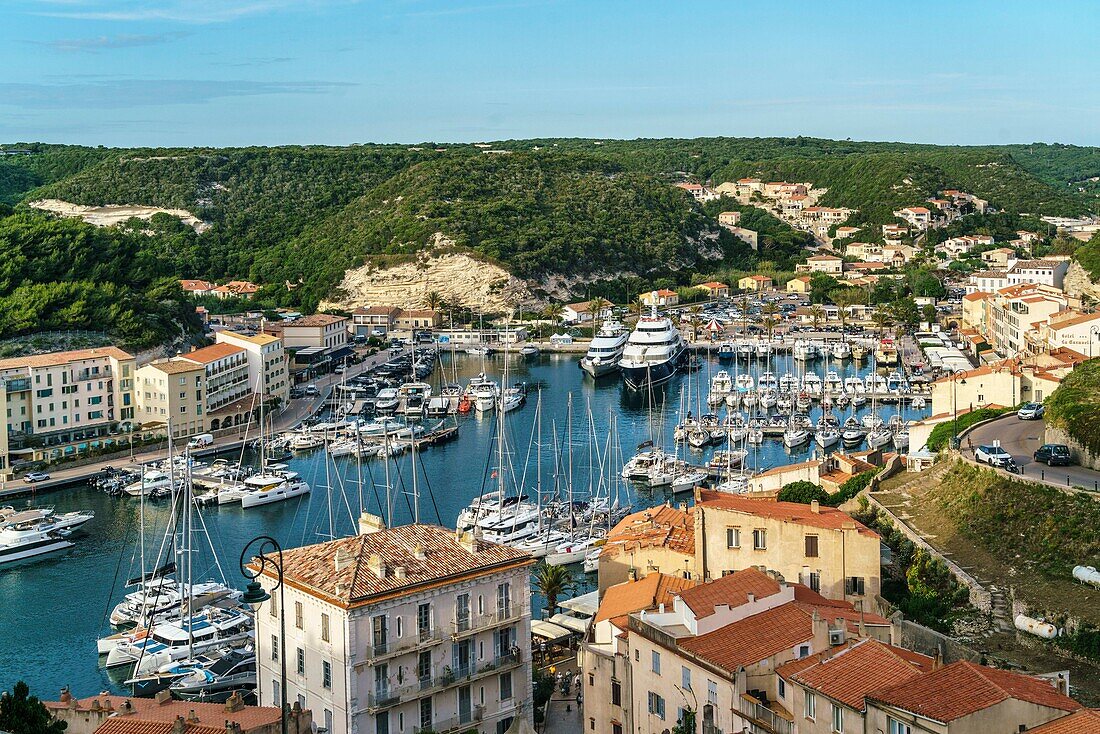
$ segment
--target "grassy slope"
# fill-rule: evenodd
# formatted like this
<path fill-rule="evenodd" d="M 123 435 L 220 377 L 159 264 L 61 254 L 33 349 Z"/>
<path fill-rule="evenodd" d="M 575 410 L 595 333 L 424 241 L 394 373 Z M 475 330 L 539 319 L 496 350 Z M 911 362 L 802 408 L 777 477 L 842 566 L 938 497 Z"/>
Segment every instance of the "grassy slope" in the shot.
<path fill-rule="evenodd" d="M 1095 453 L 1100 453 L 1100 358 L 1082 364 L 1066 377 L 1058 388 L 1047 400 L 1045 418 L 1047 422 L 1064 430 Z M 1100 237 L 1094 237 L 1094 241 L 1100 244 Z M 1100 535 L 1100 525 L 1095 529 Z"/>

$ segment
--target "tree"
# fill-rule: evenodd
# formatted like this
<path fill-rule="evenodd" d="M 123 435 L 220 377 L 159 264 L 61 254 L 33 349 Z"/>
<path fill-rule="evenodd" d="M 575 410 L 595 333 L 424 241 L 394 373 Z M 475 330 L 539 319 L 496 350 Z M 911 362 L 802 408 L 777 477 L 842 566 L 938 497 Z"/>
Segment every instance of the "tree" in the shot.
<path fill-rule="evenodd" d="M 557 324 L 562 317 L 564 310 L 564 306 L 560 303 L 556 302 L 552 302 L 547 305 L 543 311 L 543 316 L 554 324 Z"/>
<path fill-rule="evenodd" d="M 424 297 L 424 301 L 427 308 L 434 311 L 438 311 L 442 307 L 443 301 L 442 295 L 437 291 L 433 290 L 428 292 Z"/>
<path fill-rule="evenodd" d="M 794 502 L 808 504 L 815 500 L 824 505 L 829 503 L 829 494 L 818 485 L 808 481 L 803 480 L 790 483 L 781 488 L 777 496 L 777 501 Z"/>
<path fill-rule="evenodd" d="M 930 303 L 926 303 L 921 309 L 923 321 L 933 325 L 937 320 L 937 311 L 936 306 Z"/>
<path fill-rule="evenodd" d="M 572 573 L 564 566 L 550 564 L 542 561 L 534 571 L 533 577 L 536 589 L 546 598 L 546 611 L 551 615 L 556 608 L 559 596 L 569 590 L 573 584 Z"/>
<path fill-rule="evenodd" d="M 41 703 L 37 697 L 29 695 L 29 688 L 25 682 L 19 680 L 10 694 L 6 690 L 0 697 L 0 730 L 16 734 L 61 734 L 67 727 L 66 722 L 54 721 L 45 705 Z"/>
<path fill-rule="evenodd" d="M 841 323 L 842 330 L 845 328 L 847 319 L 850 314 L 849 310 L 851 306 L 855 305 L 862 302 L 862 296 L 856 288 L 848 287 L 844 287 L 831 293 L 831 299 L 838 309 L 838 316 Z"/>
<path fill-rule="evenodd" d="M 762 324 L 767 334 L 769 341 L 772 339 L 774 330 L 778 323 L 777 319 L 771 316 L 767 316 L 762 320 Z"/>
<path fill-rule="evenodd" d="M 610 301 L 599 296 L 595 296 L 590 302 L 589 308 L 593 318 L 594 328 L 598 328 L 600 321 L 600 314 L 605 310 L 609 308 L 613 305 Z"/>
<path fill-rule="evenodd" d="M 897 324 L 907 327 L 915 326 L 920 321 L 920 312 L 913 298 L 902 298 L 891 304 L 889 308 L 890 315 Z"/>
<path fill-rule="evenodd" d="M 817 330 L 822 320 L 824 320 L 826 315 L 824 310 L 819 304 L 815 304 L 809 307 L 808 312 L 812 322 L 814 330 Z"/>
<path fill-rule="evenodd" d="M 872 320 L 876 327 L 878 328 L 880 337 L 881 337 L 886 325 L 890 322 L 891 316 L 888 310 L 882 306 L 877 306 L 872 313 Z"/>
<path fill-rule="evenodd" d="M 684 707 L 682 715 L 672 730 L 672 734 L 696 734 L 696 713 L 691 707 Z"/>

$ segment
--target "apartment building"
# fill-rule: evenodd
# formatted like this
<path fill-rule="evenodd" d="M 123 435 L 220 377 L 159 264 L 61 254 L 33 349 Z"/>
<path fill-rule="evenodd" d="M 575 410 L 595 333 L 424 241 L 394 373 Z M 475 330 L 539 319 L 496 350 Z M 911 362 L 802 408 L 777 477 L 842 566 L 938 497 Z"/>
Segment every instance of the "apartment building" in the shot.
<path fill-rule="evenodd" d="M 37 460 L 52 460 L 76 455 L 89 449 L 112 444 L 135 417 L 134 377 L 135 365 L 133 356 L 114 346 L 26 356 L 0 360 L 0 379 L 4 384 L 6 399 L 4 410 L 8 447 L 12 457 Z"/>
<path fill-rule="evenodd" d="M 844 250 L 845 255 L 852 258 L 863 261 L 881 261 L 883 246 L 878 243 L 868 243 L 854 242 L 847 245 Z"/>
<path fill-rule="evenodd" d="M 774 285 L 773 279 L 768 276 L 758 274 L 740 278 L 737 282 L 738 289 L 743 291 L 756 292 L 762 292 L 771 289 Z"/>
<path fill-rule="evenodd" d="M 675 290 L 663 289 L 659 289 L 641 294 L 639 298 L 644 306 L 650 307 L 655 305 L 659 307 L 672 306 L 679 304 L 679 297 Z"/>
<path fill-rule="evenodd" d="M 317 348 L 333 351 L 345 346 L 347 342 L 347 318 L 328 314 L 315 314 L 290 321 L 284 322 L 281 326 L 284 347 L 288 349 L 307 348 Z"/>
<path fill-rule="evenodd" d="M 685 505 L 675 506 L 667 504 L 630 514 L 622 519 L 608 534 L 600 556 L 598 571 L 598 588 L 601 594 L 610 587 L 627 581 L 632 575 L 636 577 L 656 572 L 692 578 L 695 565 L 695 537 L 694 508 Z"/>
<path fill-rule="evenodd" d="M 288 361 L 281 338 L 265 333 L 251 335 L 232 331 L 219 331 L 216 335 L 216 343 L 234 346 L 244 350 L 244 355 L 248 365 L 248 384 L 253 392 L 262 390 L 265 400 L 270 404 L 276 403 L 284 409 L 289 403 L 290 378 Z"/>
<path fill-rule="evenodd" d="M 188 353 L 179 358 L 202 366 L 204 370 L 205 406 L 206 413 L 212 413 L 252 393 L 252 385 L 249 378 L 249 361 L 245 349 L 232 343 L 220 342 Z"/>
<path fill-rule="evenodd" d="M 929 228 L 933 224 L 934 220 L 932 212 L 926 207 L 919 206 L 904 208 L 893 213 L 895 217 L 902 219 L 910 226 L 919 231 L 923 231 Z"/>
<path fill-rule="evenodd" d="M 774 670 L 792 660 L 805 659 L 856 638 L 891 639 L 891 624 L 879 615 L 859 612 L 848 603 L 828 600 L 802 586 L 781 581 L 753 567 L 704 583 L 656 574 L 608 589 L 578 659 L 585 685 L 584 702 L 585 731 L 619 734 L 625 731 L 658 732 L 675 727 L 691 710 L 703 732 L 794 732 L 791 714 L 776 702 L 778 693 Z"/>
<path fill-rule="evenodd" d="M 1026 284 L 1003 287 L 981 301 L 984 311 L 981 321 L 983 328 L 982 335 L 994 350 L 1005 357 L 1023 351 L 1037 351 L 1043 348 L 1040 332 L 1051 316 L 1066 309 L 1068 302 L 1063 292 L 1050 286 Z"/>
<path fill-rule="evenodd" d="M 963 235 L 956 237 L 950 238 L 936 246 L 936 250 L 944 253 L 953 258 L 958 258 L 969 253 L 975 249 L 994 244 L 994 236 L 977 234 L 978 235 Z"/>
<path fill-rule="evenodd" d="M 279 705 L 280 656 L 287 656 L 287 699 L 313 711 L 314 722 L 335 734 L 386 734 L 416 731 L 473 731 L 502 734 L 518 716 L 531 720 L 530 591 L 530 557 L 522 552 L 436 526 L 417 524 L 385 529 L 378 517 L 363 515 L 358 536 L 283 551 L 284 587 L 257 610 L 258 697 L 261 705 Z M 258 579 L 269 592 L 277 581 L 270 568 Z M 279 612 L 285 615 L 286 640 L 280 640 Z"/>
<path fill-rule="evenodd" d="M 1090 358 L 1100 355 L 1100 313 L 1085 314 L 1071 309 L 1051 315 L 1046 323 L 1040 329 L 1040 339 L 1046 347 L 1051 349 L 1066 348 L 1074 350 Z"/>
<path fill-rule="evenodd" d="M 396 321 L 397 328 L 410 331 L 424 329 L 435 329 L 442 325 L 442 318 L 440 312 L 432 309 L 402 309 L 398 315 Z"/>
<path fill-rule="evenodd" d="M 696 575 L 703 579 L 713 579 L 732 572 L 752 567 L 764 568 L 791 582 L 797 581 L 827 598 L 855 603 L 870 611 L 880 590 L 880 537 L 839 509 L 759 498 L 752 498 L 705 490 L 697 490 L 695 511 Z"/>
<path fill-rule="evenodd" d="M 1008 286 L 1009 283 L 1006 271 L 1002 270 L 984 270 L 971 273 L 965 289 L 967 294 L 980 293 L 992 293 Z"/>
<path fill-rule="evenodd" d="M 807 258 L 806 269 L 811 272 L 818 272 L 833 275 L 839 275 L 843 269 L 843 260 L 839 256 L 833 255 L 817 255 Z"/>
<path fill-rule="evenodd" d="M 944 414 L 953 415 L 956 409 L 960 412 L 991 406 L 1014 406 L 1024 402 L 1041 401 L 1050 396 L 1067 375 L 1089 357 L 1071 349 L 1059 348 L 1032 354 L 1022 354 L 975 368 L 956 375 L 940 378 L 931 384 L 933 416 Z"/>
<path fill-rule="evenodd" d="M 1007 269 L 1009 262 L 1016 260 L 1016 251 L 1008 246 L 985 251 L 981 253 L 981 260 L 994 268 Z"/>
<path fill-rule="evenodd" d="M 1042 260 L 1020 260 L 1010 261 L 1006 273 L 1009 285 L 1031 284 L 1042 285 L 1062 289 L 1065 275 L 1068 269 L 1068 260 Z"/>
<path fill-rule="evenodd" d="M 174 438 L 183 438 L 205 432 L 208 428 L 205 392 L 206 369 L 204 364 L 181 358 L 175 358 L 152 362 L 137 369 L 135 390 L 138 409 L 137 420 L 147 427 L 151 424 L 163 424 Z"/>
<path fill-rule="evenodd" d="M 725 227 L 737 227 L 739 226 L 742 214 L 738 211 L 725 211 L 718 214 L 718 224 Z"/>
<path fill-rule="evenodd" d="M 358 308 L 352 314 L 350 327 L 353 337 L 385 336 L 395 328 L 397 317 L 401 313 L 401 309 L 395 306 L 373 306 L 368 308 Z"/>

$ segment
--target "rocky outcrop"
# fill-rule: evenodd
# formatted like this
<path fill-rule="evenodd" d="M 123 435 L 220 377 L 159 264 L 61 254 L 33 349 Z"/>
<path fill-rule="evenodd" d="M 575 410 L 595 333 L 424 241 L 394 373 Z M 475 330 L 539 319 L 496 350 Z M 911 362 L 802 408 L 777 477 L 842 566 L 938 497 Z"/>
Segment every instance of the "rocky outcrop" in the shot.
<path fill-rule="evenodd" d="M 1092 281 L 1088 271 L 1076 261 L 1071 261 L 1068 269 L 1064 278 L 1063 288 L 1069 297 L 1075 298 L 1100 300 L 1100 283 Z"/>
<path fill-rule="evenodd" d="M 425 250 L 413 261 L 386 267 L 369 264 L 348 271 L 338 288 L 339 298 L 320 303 L 320 309 L 352 309 L 377 305 L 391 305 L 403 308 L 425 308 L 427 294 L 435 291 L 449 303 L 490 312 L 505 312 L 519 304 L 532 304 L 533 298 L 527 283 L 513 276 L 499 266 L 480 260 L 466 253 L 434 253 Z"/>
<path fill-rule="evenodd" d="M 163 213 L 177 217 L 185 224 L 190 226 L 199 234 L 209 229 L 210 225 L 186 210 L 136 205 L 118 205 L 86 206 L 55 199 L 43 199 L 27 203 L 30 207 L 47 211 L 63 216 L 80 218 L 87 223 L 97 226 L 113 226 L 134 218 L 148 221 L 154 214 Z"/>

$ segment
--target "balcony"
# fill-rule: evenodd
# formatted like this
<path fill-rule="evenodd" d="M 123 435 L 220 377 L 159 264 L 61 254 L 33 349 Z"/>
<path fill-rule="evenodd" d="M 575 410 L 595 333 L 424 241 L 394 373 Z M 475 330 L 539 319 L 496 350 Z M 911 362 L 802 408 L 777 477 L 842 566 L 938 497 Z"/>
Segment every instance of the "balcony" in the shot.
<path fill-rule="evenodd" d="M 451 637 L 453 641 L 517 621 L 530 613 L 526 602 L 510 602 L 506 607 L 498 608 L 495 612 L 487 614 L 472 614 L 467 617 L 453 620 L 451 624 Z"/>
<path fill-rule="evenodd" d="M 5 388 L 8 393 L 27 391 L 31 390 L 31 382 L 29 378 L 17 378 L 13 379 L 5 380 Z"/>
<path fill-rule="evenodd" d="M 74 378 L 75 381 L 84 381 L 98 379 L 108 377 L 112 374 L 110 366 L 105 366 L 97 369 L 83 369 L 75 373 Z"/>
<path fill-rule="evenodd" d="M 751 720 L 749 730 L 755 734 L 791 734 L 793 730 L 793 721 L 790 715 L 776 702 L 764 703 L 749 694 L 741 694 L 740 713 Z"/>
<path fill-rule="evenodd" d="M 373 714 L 379 710 L 391 707 L 403 701 L 427 696 L 455 686 L 464 685 L 485 676 L 513 668 L 521 664 L 522 654 L 509 652 L 479 663 L 475 662 L 455 669 L 445 665 L 442 673 L 421 678 L 410 683 L 375 690 L 367 696 L 367 711 Z"/>
<path fill-rule="evenodd" d="M 410 652 L 414 652 L 426 647 L 432 646 L 442 642 L 443 634 L 439 629 L 422 630 L 418 635 L 410 635 L 394 640 L 388 640 L 379 644 L 367 645 L 365 649 L 365 654 L 368 659 L 356 666 L 371 666 L 378 662 Z"/>

